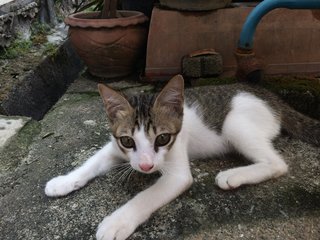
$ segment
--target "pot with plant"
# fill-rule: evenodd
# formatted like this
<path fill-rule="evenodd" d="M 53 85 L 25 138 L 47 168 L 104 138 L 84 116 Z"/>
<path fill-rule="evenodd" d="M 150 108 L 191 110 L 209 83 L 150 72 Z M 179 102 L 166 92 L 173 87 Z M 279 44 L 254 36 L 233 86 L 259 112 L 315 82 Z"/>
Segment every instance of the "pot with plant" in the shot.
<path fill-rule="evenodd" d="M 88 3 L 81 7 L 78 12 L 69 16 L 65 19 L 65 23 L 69 26 L 69 38 L 75 50 L 87 66 L 90 73 L 99 77 L 112 78 L 124 76 L 134 72 L 136 63 L 144 52 L 147 36 L 147 28 L 146 23 L 148 19 L 142 12 L 133 11 L 117 10 L 117 0 L 94 0 L 85 2 Z M 86 12 L 87 8 L 95 6 L 93 10 L 101 8 L 101 11 Z"/>

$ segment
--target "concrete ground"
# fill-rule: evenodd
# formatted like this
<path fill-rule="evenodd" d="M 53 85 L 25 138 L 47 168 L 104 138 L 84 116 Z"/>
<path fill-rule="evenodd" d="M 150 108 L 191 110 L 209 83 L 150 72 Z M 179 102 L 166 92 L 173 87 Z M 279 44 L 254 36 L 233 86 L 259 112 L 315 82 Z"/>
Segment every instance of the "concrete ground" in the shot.
<path fill-rule="evenodd" d="M 96 229 L 99 222 L 107 215 L 154 181 L 158 176 L 146 176 L 138 173 L 127 180 L 114 173 L 94 180 L 84 188 L 63 198 L 47 198 L 44 193 L 45 183 L 55 175 L 66 173 L 83 162 L 103 145 L 110 138 L 102 103 L 96 89 L 96 83 L 81 77 L 71 85 L 66 93 L 41 121 L 25 119 L 14 135 L 0 149 L 0 235 L 2 240 L 24 239 L 31 240 L 49 239 L 82 240 L 94 239 Z M 222 191 L 215 186 L 214 177 L 219 171 L 235 166 L 246 164 L 246 160 L 236 155 L 229 155 L 219 158 L 196 160 L 192 162 L 193 174 L 195 181 L 191 189 L 157 212 L 129 238 L 135 240 L 171 239 L 182 240 L 218 239 L 224 240 L 233 239 L 320 239 L 320 149 L 298 140 L 282 136 L 275 141 L 276 147 L 286 160 L 290 170 L 286 176 L 257 185 L 244 187 L 231 191 Z M 152 86 L 144 85 L 140 83 L 122 81 L 111 84 L 117 88 L 138 93 L 153 90 Z M 10 125 L 6 119 L 0 133 Z"/>

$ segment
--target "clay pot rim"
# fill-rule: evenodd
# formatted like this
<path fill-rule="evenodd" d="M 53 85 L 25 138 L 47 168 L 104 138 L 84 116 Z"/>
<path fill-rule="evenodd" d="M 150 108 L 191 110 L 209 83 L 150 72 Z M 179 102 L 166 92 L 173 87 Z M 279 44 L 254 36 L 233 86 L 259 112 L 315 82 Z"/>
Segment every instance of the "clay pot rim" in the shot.
<path fill-rule="evenodd" d="M 64 22 L 68 25 L 72 27 L 77 27 L 86 28 L 90 27 L 95 28 L 100 28 L 104 27 L 108 28 L 119 27 L 127 27 L 127 26 L 140 24 L 149 21 L 148 17 L 141 12 L 136 11 L 118 10 L 117 13 L 120 17 L 109 19 L 101 19 L 95 18 L 101 13 L 97 11 L 95 12 L 81 12 L 72 14 L 65 18 Z"/>

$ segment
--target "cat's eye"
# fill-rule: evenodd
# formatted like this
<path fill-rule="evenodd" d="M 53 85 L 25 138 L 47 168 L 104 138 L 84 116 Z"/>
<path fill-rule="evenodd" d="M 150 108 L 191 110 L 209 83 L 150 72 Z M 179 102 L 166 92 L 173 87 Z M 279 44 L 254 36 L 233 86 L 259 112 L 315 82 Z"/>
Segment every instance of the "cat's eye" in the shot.
<path fill-rule="evenodd" d="M 159 147 L 167 145 L 170 141 L 171 139 L 171 135 L 167 133 L 163 133 L 165 134 L 161 134 L 156 137 L 155 144 L 158 148 Z"/>
<path fill-rule="evenodd" d="M 122 146 L 126 148 L 133 148 L 135 147 L 135 143 L 133 139 L 131 137 L 127 136 L 122 136 L 121 138 L 120 136 L 120 141 Z"/>

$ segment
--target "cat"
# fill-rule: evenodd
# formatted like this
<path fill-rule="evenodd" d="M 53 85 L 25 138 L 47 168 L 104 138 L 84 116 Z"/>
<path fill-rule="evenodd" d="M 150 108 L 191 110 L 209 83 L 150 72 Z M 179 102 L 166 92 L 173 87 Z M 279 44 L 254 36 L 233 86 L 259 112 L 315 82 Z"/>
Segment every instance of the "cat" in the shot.
<path fill-rule="evenodd" d="M 89 181 L 95 177 L 104 174 L 118 164 L 128 164 L 137 171 L 148 174 L 155 172 L 160 172 L 161 176 L 154 185 L 136 195 L 134 198 L 108 216 L 99 224 L 96 236 L 98 240 L 121 240 L 126 239 L 134 232 L 137 227 L 148 219 L 151 214 L 177 197 L 191 186 L 193 180 L 190 169 L 189 159 L 193 158 L 206 157 L 231 151 L 237 151 L 253 162 L 251 165 L 231 169 L 220 172 L 216 177 L 215 183 L 222 189 L 226 190 L 233 189 L 246 184 L 254 184 L 283 175 L 288 171 L 288 166 L 273 146 L 272 141 L 280 132 L 281 128 L 294 135 L 319 146 L 320 127 L 319 123 L 305 117 L 291 109 L 272 94 L 260 88 L 238 84 L 200 88 L 196 91 L 189 89 L 184 90 L 184 79 L 180 74 L 171 79 L 157 95 L 144 95 L 128 98 L 116 91 L 101 84 L 97 85 L 102 98 L 109 121 L 112 134 L 111 141 L 81 166 L 67 174 L 53 178 L 46 184 L 45 195 L 52 197 L 63 196 L 82 187 Z"/>

